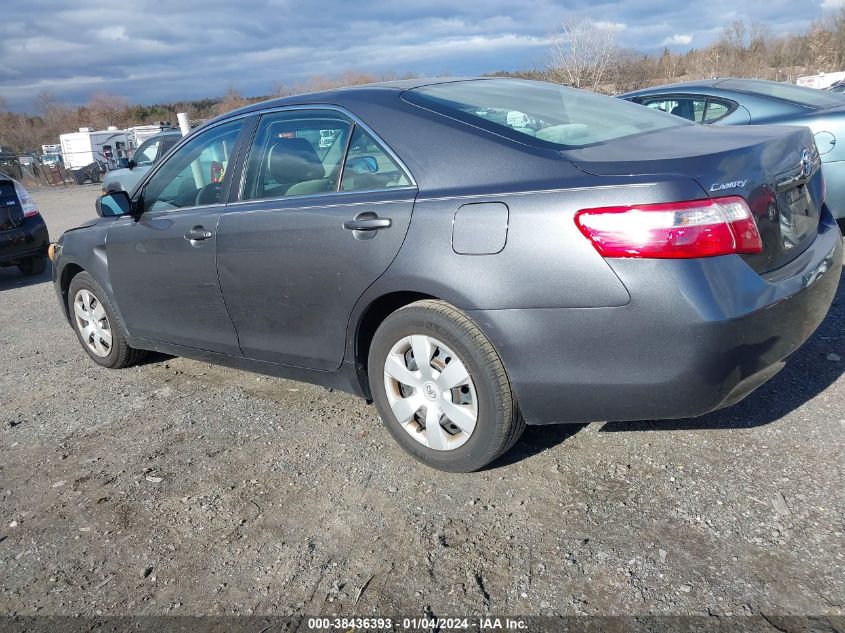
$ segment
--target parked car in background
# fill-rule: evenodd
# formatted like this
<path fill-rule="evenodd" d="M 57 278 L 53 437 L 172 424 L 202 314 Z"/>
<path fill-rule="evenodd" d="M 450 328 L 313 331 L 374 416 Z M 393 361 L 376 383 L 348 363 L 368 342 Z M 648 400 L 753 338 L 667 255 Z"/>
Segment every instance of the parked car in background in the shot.
<path fill-rule="evenodd" d="M 650 88 L 620 95 L 624 99 L 699 123 L 723 125 L 781 124 L 807 126 L 814 132 L 816 145 L 824 165 L 824 176 L 827 187 L 827 204 L 837 219 L 845 219 L 845 95 L 778 82 L 746 79 L 715 79 L 681 83 Z"/>
<path fill-rule="evenodd" d="M 55 153 L 49 153 L 47 154 L 43 154 L 41 158 L 42 163 L 47 166 L 58 165 L 63 165 L 63 159 L 61 154 Z"/>
<path fill-rule="evenodd" d="M 693 417 L 737 402 L 776 373 L 822 321 L 838 288 L 843 248 L 839 230 L 825 205 L 820 165 L 809 129 L 781 126 L 732 129 L 700 126 L 613 98 L 542 82 L 499 79 L 411 80 L 302 95 L 246 106 L 196 129 L 147 172 L 133 192 L 115 191 L 96 202 L 100 219 L 65 233 L 53 252 L 56 296 L 85 353 L 102 367 L 123 368 L 139 361 L 148 349 L 341 388 L 374 401 L 388 431 L 405 450 L 432 467 L 453 471 L 478 470 L 515 444 L 526 424 Z"/>
<path fill-rule="evenodd" d="M 8 146 L 0 146 L 0 173 L 7 174 L 12 177 L 20 177 L 21 175 L 20 161 L 17 152 L 12 148 Z"/>
<path fill-rule="evenodd" d="M 178 129 L 157 134 L 144 141 L 135 151 L 131 159 L 121 159 L 119 168 L 109 172 L 103 177 L 102 184 L 103 192 L 108 192 L 121 190 L 130 192 L 150 169 L 182 136 Z"/>
<path fill-rule="evenodd" d="M 828 91 L 838 93 L 845 93 L 845 81 L 840 81 L 833 84 L 826 89 Z"/>
<path fill-rule="evenodd" d="M 0 172 L 0 267 L 16 266 L 23 274 L 28 276 L 41 274 L 45 269 L 47 251 L 49 246 L 49 237 L 46 225 L 28 192 L 19 182 Z"/>

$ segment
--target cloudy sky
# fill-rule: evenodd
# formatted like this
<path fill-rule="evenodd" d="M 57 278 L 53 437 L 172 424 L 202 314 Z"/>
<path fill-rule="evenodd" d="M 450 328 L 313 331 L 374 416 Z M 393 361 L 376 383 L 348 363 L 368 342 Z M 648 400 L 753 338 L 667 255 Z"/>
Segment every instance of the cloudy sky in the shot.
<path fill-rule="evenodd" d="M 0 0 L 0 94 L 12 110 L 31 110 L 34 96 L 47 90 L 68 103 L 84 103 L 92 94 L 108 92 L 142 104 L 219 95 L 230 85 L 247 95 L 267 94 L 278 83 L 292 84 L 314 75 L 338 75 L 345 71 L 470 75 L 497 70 L 515 70 L 542 66 L 549 52 L 549 33 L 567 17 L 587 16 L 615 26 L 620 46 L 653 52 L 667 45 L 678 51 L 709 44 L 725 24 L 737 19 L 758 20 L 770 24 L 775 34 L 806 29 L 811 20 L 845 5 L 845 0 L 713 0 L 697 3 L 655 0 L 172 0 Z"/>

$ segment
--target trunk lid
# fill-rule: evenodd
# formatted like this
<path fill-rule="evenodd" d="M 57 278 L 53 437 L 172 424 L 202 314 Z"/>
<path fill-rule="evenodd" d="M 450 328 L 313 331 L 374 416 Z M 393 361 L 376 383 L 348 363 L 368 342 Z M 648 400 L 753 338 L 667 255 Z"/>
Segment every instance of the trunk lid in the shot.
<path fill-rule="evenodd" d="M 806 249 L 816 237 L 823 199 L 820 162 L 811 131 L 807 128 L 783 126 L 707 127 L 695 125 L 669 129 L 584 148 L 564 151 L 565 157 L 583 171 L 598 176 L 680 175 L 693 178 L 703 189 L 702 197 L 742 196 L 749 203 L 763 242 L 763 253 L 743 256 L 747 263 L 761 274 L 785 265 Z"/>
<path fill-rule="evenodd" d="M 24 217 L 23 211 L 15 189 L 15 184 L 13 180 L 0 176 L 0 231 L 5 231 L 17 228 L 23 223 Z"/>

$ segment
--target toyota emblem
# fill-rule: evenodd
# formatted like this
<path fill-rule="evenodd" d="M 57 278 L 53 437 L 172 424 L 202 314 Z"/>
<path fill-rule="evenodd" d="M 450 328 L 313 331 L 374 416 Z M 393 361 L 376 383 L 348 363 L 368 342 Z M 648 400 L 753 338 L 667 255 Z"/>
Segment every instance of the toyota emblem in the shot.
<path fill-rule="evenodd" d="M 808 149 L 804 149 L 801 154 L 800 164 L 801 174 L 801 178 L 809 178 L 812 173 L 813 169 L 813 164 L 812 155 Z"/>

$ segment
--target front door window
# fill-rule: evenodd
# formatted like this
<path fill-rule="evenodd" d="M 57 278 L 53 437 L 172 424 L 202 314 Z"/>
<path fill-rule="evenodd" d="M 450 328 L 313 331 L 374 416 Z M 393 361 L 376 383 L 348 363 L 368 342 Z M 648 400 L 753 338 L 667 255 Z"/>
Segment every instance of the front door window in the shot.
<path fill-rule="evenodd" d="M 145 212 L 169 211 L 184 208 L 219 204 L 222 200 L 224 179 L 228 169 L 234 166 L 235 157 L 233 153 L 244 120 L 238 119 L 217 126 L 199 133 L 170 157 L 145 185 L 142 192 L 143 208 Z"/>

